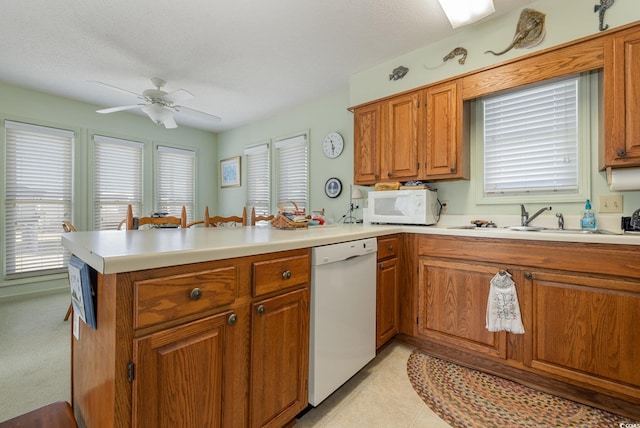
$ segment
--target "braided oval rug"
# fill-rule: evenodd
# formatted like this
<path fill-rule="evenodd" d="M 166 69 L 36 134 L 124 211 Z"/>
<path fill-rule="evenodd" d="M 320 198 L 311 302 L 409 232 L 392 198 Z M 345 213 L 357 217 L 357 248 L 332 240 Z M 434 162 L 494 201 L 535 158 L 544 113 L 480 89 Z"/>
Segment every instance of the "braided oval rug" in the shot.
<path fill-rule="evenodd" d="M 437 415 L 453 427 L 616 427 L 639 423 L 624 417 L 538 391 L 508 380 L 471 369 L 430 356 L 416 350 L 412 352 L 407 363 L 407 371 L 411 384 L 418 394 Z"/>

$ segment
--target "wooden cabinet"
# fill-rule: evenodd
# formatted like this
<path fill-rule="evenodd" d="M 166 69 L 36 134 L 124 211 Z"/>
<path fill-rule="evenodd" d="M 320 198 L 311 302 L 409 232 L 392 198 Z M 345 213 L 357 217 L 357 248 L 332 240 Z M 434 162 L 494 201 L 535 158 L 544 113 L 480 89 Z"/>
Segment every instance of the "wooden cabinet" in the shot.
<path fill-rule="evenodd" d="M 489 332 L 486 328 L 486 313 L 490 282 L 493 276 L 502 269 L 498 266 L 477 264 L 469 262 L 464 263 L 431 259 L 422 257 L 420 261 L 419 273 L 420 283 L 418 291 L 418 334 L 431 339 L 448 343 L 457 347 L 501 358 L 506 358 L 506 332 Z"/>
<path fill-rule="evenodd" d="M 414 336 L 416 343 L 432 352 L 467 364 L 541 387 L 550 392 L 592 405 L 638 416 L 640 412 L 640 373 L 637 369 L 640 353 L 637 345 L 640 340 L 640 272 L 638 268 L 636 246 L 462 237 L 418 235 L 416 248 L 419 273 L 416 283 L 418 303 L 412 318 L 418 321 Z M 486 312 L 491 278 L 501 270 L 508 270 L 515 282 L 525 334 L 486 331 Z M 615 399 L 623 400 L 629 410 L 620 410 Z M 412 308 L 410 301 L 401 301 L 400 305 L 408 310 Z"/>
<path fill-rule="evenodd" d="M 307 406 L 308 353 L 309 335 L 310 249 L 302 249 L 248 257 L 115 274 L 98 275 L 98 328 L 94 330 L 81 323 L 79 338 L 72 341 L 73 400 L 76 417 L 82 426 L 153 427 L 196 426 L 219 427 L 279 427 L 287 425 Z"/>
<path fill-rule="evenodd" d="M 577 274 L 540 271 L 532 271 L 530 275 L 532 294 L 532 324 L 525 355 L 525 363 L 532 368 L 552 375 L 565 377 L 587 384 L 611 389 L 640 398 L 640 373 L 638 369 L 640 334 L 638 327 L 640 323 L 640 286 L 638 282 L 609 276 L 596 278 Z"/>
<path fill-rule="evenodd" d="M 640 166 L 640 82 L 637 78 L 640 74 L 640 29 L 633 28 L 608 36 L 605 46 L 604 87 L 604 142 L 600 146 L 600 168 Z"/>
<path fill-rule="evenodd" d="M 426 116 L 425 155 L 425 170 L 422 177 L 429 180 L 442 179 L 469 179 L 469 140 L 468 135 L 469 125 L 465 122 L 467 106 L 464 105 L 458 88 L 459 80 L 448 82 L 425 89 Z"/>
<path fill-rule="evenodd" d="M 219 427 L 223 426 L 224 405 L 232 399 L 224 382 L 231 378 L 233 357 L 227 350 L 231 342 L 229 337 L 235 333 L 234 320 L 235 314 L 230 310 L 217 315 L 212 316 L 176 327 L 151 334 L 134 340 L 134 350 L 133 367 L 137 368 L 133 385 L 133 406 L 134 426 L 155 428 L 159 427 L 194 426 Z"/>
<path fill-rule="evenodd" d="M 307 384 L 309 337 L 309 289 L 305 288 L 253 303 L 251 313 L 251 328 L 250 427 L 281 427 L 293 419 L 308 404 L 308 388 Z"/>
<path fill-rule="evenodd" d="M 398 259 L 399 243 L 399 238 L 396 234 L 392 236 L 378 238 L 377 270 L 376 281 L 377 286 L 376 301 L 376 347 L 379 348 L 393 338 L 399 332 L 399 263 Z"/>
<path fill-rule="evenodd" d="M 389 99 L 383 103 L 385 125 L 382 132 L 383 138 L 382 164 L 381 168 L 383 181 L 406 181 L 418 178 L 419 174 L 421 151 L 420 143 L 421 119 L 421 113 L 424 109 L 420 107 L 422 93 L 417 91 Z"/>
<path fill-rule="evenodd" d="M 381 177 L 381 169 L 382 127 L 382 103 L 373 103 L 354 110 L 354 183 L 363 185 L 370 184 L 375 184 Z"/>
<path fill-rule="evenodd" d="M 465 115 L 460 91 L 458 89 L 458 80 L 422 89 L 354 108 L 354 183 L 363 185 L 389 181 L 429 180 L 469 178 L 469 165 L 468 140 L 463 122 Z"/>

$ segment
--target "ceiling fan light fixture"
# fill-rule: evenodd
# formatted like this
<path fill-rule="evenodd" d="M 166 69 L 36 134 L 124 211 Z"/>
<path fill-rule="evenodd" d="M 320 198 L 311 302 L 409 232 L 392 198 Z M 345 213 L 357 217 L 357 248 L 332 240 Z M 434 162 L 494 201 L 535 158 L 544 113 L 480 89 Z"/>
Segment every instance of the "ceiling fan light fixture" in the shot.
<path fill-rule="evenodd" d="M 152 104 L 142 107 L 142 111 L 149 116 L 150 119 L 157 124 L 164 124 L 165 121 L 172 119 L 172 113 L 161 105 L 157 103 L 152 103 Z"/>
<path fill-rule="evenodd" d="M 495 8 L 492 0 L 438 0 L 453 29 L 470 24 L 488 16 L 495 12 Z"/>

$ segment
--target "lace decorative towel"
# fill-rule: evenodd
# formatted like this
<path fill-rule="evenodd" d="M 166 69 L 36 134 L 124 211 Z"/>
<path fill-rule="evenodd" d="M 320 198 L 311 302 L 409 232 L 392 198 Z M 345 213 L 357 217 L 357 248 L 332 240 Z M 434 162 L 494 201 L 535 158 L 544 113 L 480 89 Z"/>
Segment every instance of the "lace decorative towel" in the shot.
<path fill-rule="evenodd" d="M 505 271 L 502 271 L 495 275 L 490 282 L 490 287 L 486 317 L 486 328 L 491 332 L 504 331 L 523 335 L 524 331 L 515 285 L 509 273 Z"/>

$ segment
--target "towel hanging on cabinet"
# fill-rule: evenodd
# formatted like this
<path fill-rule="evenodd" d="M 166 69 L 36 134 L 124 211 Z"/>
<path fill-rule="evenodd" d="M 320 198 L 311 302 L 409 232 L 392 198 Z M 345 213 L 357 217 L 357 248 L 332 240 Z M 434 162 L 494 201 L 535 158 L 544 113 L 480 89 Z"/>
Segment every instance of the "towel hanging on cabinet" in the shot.
<path fill-rule="evenodd" d="M 521 316 L 515 285 L 510 274 L 504 270 L 500 270 L 500 272 L 494 276 L 490 282 L 490 288 L 487 306 L 486 321 L 486 328 L 490 331 L 494 332 L 501 331 L 506 331 L 517 334 L 524 334 L 524 327 L 522 323 Z"/>

